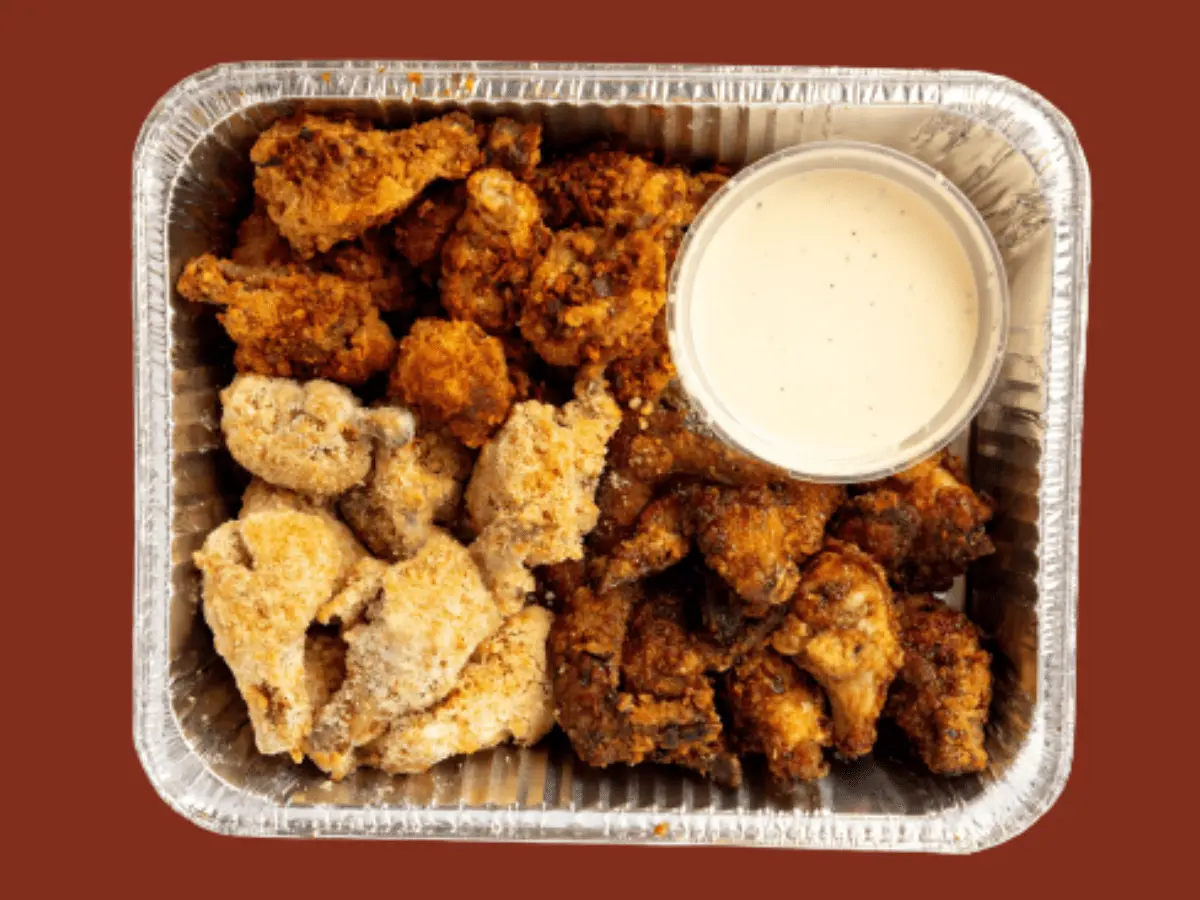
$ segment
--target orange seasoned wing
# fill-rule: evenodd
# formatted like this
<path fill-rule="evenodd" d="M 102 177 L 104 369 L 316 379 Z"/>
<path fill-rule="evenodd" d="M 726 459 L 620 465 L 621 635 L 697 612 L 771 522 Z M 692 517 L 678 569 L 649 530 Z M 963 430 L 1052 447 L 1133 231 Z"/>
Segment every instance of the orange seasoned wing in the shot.
<path fill-rule="evenodd" d="M 480 447 L 507 416 L 514 394 L 507 370 L 503 345 L 472 322 L 420 318 L 401 342 L 398 359 L 391 376 L 390 391 L 418 412 L 424 424 L 443 425 L 468 447 Z"/>
<path fill-rule="evenodd" d="M 619 238 L 613 232 L 592 228 L 555 233 L 543 260 L 534 272 L 528 299 L 520 320 L 521 332 L 543 359 L 554 365 L 577 365 L 588 362 L 607 362 L 637 353 L 650 335 L 657 315 L 666 302 L 665 252 L 662 244 L 647 232 L 635 232 Z"/>
<path fill-rule="evenodd" d="M 520 312 L 538 252 L 545 239 L 536 197 L 530 188 L 503 169 L 489 168 L 473 173 L 467 181 L 467 206 L 442 250 L 441 301 L 452 318 L 473 321 L 489 333 L 501 334 L 512 329 Z"/>
<path fill-rule="evenodd" d="M 306 259 L 332 248 L 336 243 L 356 238 L 370 228 L 387 222 L 406 207 L 428 185 L 438 179 L 463 179 L 480 160 L 479 141 L 471 118 L 458 112 L 399 131 L 384 131 L 352 122 L 337 122 L 311 114 L 275 123 L 260 136 L 249 154 L 255 165 L 255 191 L 266 203 L 268 213 L 299 256 Z"/>
<path fill-rule="evenodd" d="M 239 371 L 271 376 L 326 379 L 356 385 L 391 365 L 396 345 L 388 326 L 382 321 L 369 289 L 357 282 L 296 267 L 277 269 L 245 267 L 205 254 L 189 261 L 178 283 L 179 293 L 188 300 L 211 303 L 224 308 L 217 317 L 237 346 L 233 360 Z"/>

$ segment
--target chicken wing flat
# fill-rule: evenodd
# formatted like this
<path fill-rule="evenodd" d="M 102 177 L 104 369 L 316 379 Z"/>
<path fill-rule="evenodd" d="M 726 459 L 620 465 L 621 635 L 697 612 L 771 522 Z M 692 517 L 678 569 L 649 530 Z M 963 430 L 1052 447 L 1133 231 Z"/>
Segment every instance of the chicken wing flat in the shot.
<path fill-rule="evenodd" d="M 618 237 L 614 232 L 594 228 L 558 232 L 553 236 L 544 258 L 533 272 L 528 298 L 520 319 L 520 331 L 542 358 L 553 365 L 578 365 L 588 362 L 604 363 L 637 353 L 651 335 L 655 319 L 666 303 L 666 265 L 663 245 L 649 232 L 635 232 Z"/>
<path fill-rule="evenodd" d="M 339 511 L 374 555 L 393 560 L 405 559 L 420 549 L 432 532 L 434 523 L 448 524 L 456 519 L 464 485 L 473 464 L 472 455 L 458 440 L 443 430 L 428 429 L 418 433 L 411 442 L 399 447 L 381 447 L 376 453 L 374 465 L 364 484 L 347 492 L 339 501 Z"/>
<path fill-rule="evenodd" d="M 397 362 L 391 376 L 390 391 L 418 412 L 424 425 L 445 427 L 468 447 L 479 448 L 506 418 L 515 392 L 509 378 L 502 343 L 468 320 L 455 322 L 431 318 L 417 320 L 401 343 Z"/>
<path fill-rule="evenodd" d="M 448 237 L 454 232 L 456 223 L 467 207 L 467 195 L 465 183 L 458 182 L 439 182 L 432 185 L 395 220 L 395 246 L 403 258 L 418 272 L 427 285 L 436 285 L 441 272 L 443 248 Z"/>
<path fill-rule="evenodd" d="M 833 541 L 808 563 L 784 623 L 771 635 L 773 649 L 796 660 L 825 689 L 832 710 L 835 745 L 842 756 L 851 760 L 870 752 L 877 737 L 877 724 L 890 686 L 905 657 L 899 643 L 899 627 L 885 573 L 872 559 L 852 545 Z"/>
<path fill-rule="evenodd" d="M 581 375 L 575 399 L 560 409 L 534 400 L 517 404 L 505 425 L 481 451 L 466 492 L 466 502 L 471 524 L 478 536 L 471 548 L 506 613 L 518 608 L 536 585 L 529 568 L 583 558 L 583 537 L 595 526 L 598 516 L 594 493 L 604 464 L 606 445 L 620 422 L 620 412 L 601 377 L 593 373 Z"/>
<path fill-rule="evenodd" d="M 316 764 L 339 780 L 357 764 L 355 749 L 381 736 L 398 716 L 426 708 L 447 696 L 476 647 L 499 627 L 502 618 L 467 549 L 444 532 L 435 532 L 413 558 L 389 567 L 383 577 L 379 594 L 367 607 L 365 621 L 343 632 L 347 647 L 345 681 L 317 717 L 308 752 Z"/>
<path fill-rule="evenodd" d="M 769 607 L 788 601 L 800 579 L 798 563 L 821 548 L 826 523 L 844 496 L 841 487 L 796 481 L 740 488 L 684 483 L 649 505 L 641 514 L 636 532 L 613 549 L 600 586 L 602 590 L 661 571 L 687 555 L 692 537 L 709 566 L 727 582 L 761 617 Z"/>
<path fill-rule="evenodd" d="M 394 774 L 423 772 L 444 759 L 493 747 L 510 740 L 527 747 L 544 737 L 553 726 L 553 705 L 546 659 L 546 642 L 553 616 L 543 608 L 530 606 L 507 620 L 493 636 L 481 643 L 452 692 L 443 701 L 427 710 L 396 719 L 386 734 L 363 750 L 364 762 Z"/>
<path fill-rule="evenodd" d="M 222 306 L 218 319 L 237 346 L 233 359 L 238 371 L 282 377 L 324 378 L 348 384 L 360 384 L 373 374 L 388 369 L 395 354 L 395 341 L 387 325 L 381 320 L 368 285 L 301 267 L 274 269 L 244 267 L 206 253 L 189 261 L 177 284 L 180 295 L 189 300 Z"/>
<path fill-rule="evenodd" d="M 411 415 L 402 409 L 364 410 L 350 390 L 327 381 L 313 381 L 302 384 L 286 379 L 241 374 L 221 393 L 222 411 L 221 426 L 227 446 L 234 459 L 248 471 L 270 483 L 314 497 L 333 497 L 362 482 L 371 468 L 374 440 L 399 447 L 412 439 L 414 424 Z"/>
<path fill-rule="evenodd" d="M 537 198 L 531 189 L 502 168 L 486 168 L 472 174 L 466 182 L 467 206 L 443 248 L 440 287 L 442 303 L 452 318 L 473 321 L 488 332 L 500 334 L 511 330 L 516 323 L 539 251 L 548 238 L 541 222 Z"/>
<path fill-rule="evenodd" d="M 952 775 L 983 771 L 989 758 L 984 747 L 984 733 L 992 694 L 991 655 L 981 647 L 979 630 L 962 613 L 949 608 L 928 595 L 913 595 L 898 598 L 904 664 L 889 696 L 885 714 L 897 722 L 915 746 L 925 764 L 934 773 Z"/>
<path fill-rule="evenodd" d="M 781 784 L 816 780 L 829 773 L 823 750 L 832 744 L 832 735 L 825 709 L 825 698 L 815 683 L 788 660 L 768 648 L 762 648 L 741 660 L 726 677 L 726 695 L 739 748 L 743 752 L 765 755 L 770 775 Z"/>
<path fill-rule="evenodd" d="M 275 123 L 260 136 L 249 154 L 256 167 L 254 189 L 266 203 L 268 212 L 299 257 L 307 259 L 339 242 L 354 239 L 369 228 L 388 222 L 435 179 L 463 179 L 480 161 L 479 140 L 470 117 L 457 112 L 399 131 L 383 131 L 351 122 L 335 122 L 312 114 Z"/>
<path fill-rule="evenodd" d="M 995 551 L 985 529 L 993 514 L 992 503 L 967 486 L 961 462 L 945 450 L 853 497 L 839 513 L 832 531 L 841 539 L 855 543 L 881 563 L 899 589 L 910 591 L 948 590 L 956 576 L 963 574 L 973 561 Z"/>
<path fill-rule="evenodd" d="M 578 757 L 590 765 L 633 764 L 650 761 L 682 765 L 733 787 L 740 783 L 741 771 L 737 758 L 728 752 L 721 722 L 716 713 L 712 685 L 703 674 L 704 658 L 684 643 L 672 643 L 683 634 L 672 607 L 642 609 L 631 628 L 630 618 L 638 601 L 638 588 L 630 585 L 602 595 L 584 586 L 574 593 L 551 629 L 550 657 L 554 686 L 556 720 L 567 734 Z M 621 689 L 623 670 L 636 688 L 661 688 L 662 693 Z"/>
<path fill-rule="evenodd" d="M 484 151 L 486 165 L 504 168 L 521 180 L 532 179 L 541 161 L 542 126 L 538 123 L 522 123 L 502 117 L 495 120 L 488 130 Z"/>
<path fill-rule="evenodd" d="M 305 634 L 319 607 L 336 592 L 342 565 L 342 553 L 334 532 L 321 517 L 288 510 L 262 512 L 225 523 L 212 532 L 193 558 L 203 577 L 203 614 L 213 633 L 215 648 L 228 665 L 247 704 L 258 750 L 264 754 L 289 753 L 297 762 L 301 758 L 304 740 L 311 729 L 313 711 L 306 684 L 305 661 Z"/>

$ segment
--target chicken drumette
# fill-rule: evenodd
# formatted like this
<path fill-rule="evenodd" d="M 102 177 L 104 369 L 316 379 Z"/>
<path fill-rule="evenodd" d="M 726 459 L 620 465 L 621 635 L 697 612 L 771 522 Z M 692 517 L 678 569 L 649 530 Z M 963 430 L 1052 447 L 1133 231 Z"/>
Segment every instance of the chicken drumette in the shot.
<path fill-rule="evenodd" d="M 541 222 L 537 199 L 532 190 L 503 168 L 489 168 L 474 172 L 467 181 L 467 206 L 443 248 L 440 288 L 442 304 L 453 318 L 472 321 L 491 333 L 500 334 L 512 330 L 520 313 L 536 258 L 547 236 Z"/>
<path fill-rule="evenodd" d="M 831 531 L 841 539 L 855 543 L 883 565 L 893 582 L 904 591 L 933 591 L 949 589 L 955 577 L 963 573 L 973 561 L 995 550 L 984 528 L 994 512 L 990 500 L 968 487 L 961 461 L 945 450 L 890 478 L 868 486 L 866 492 L 854 496 L 838 514 Z"/>
<path fill-rule="evenodd" d="M 295 252 L 304 260 L 329 249 L 339 242 L 356 238 L 369 228 L 389 221 L 435 179 L 463 179 L 480 161 L 479 140 L 471 118 L 457 112 L 399 131 L 379 130 L 353 122 L 337 122 L 311 114 L 275 123 L 260 136 L 249 154 L 256 167 L 254 189 L 266 203 L 267 211 Z"/>
<path fill-rule="evenodd" d="M 877 724 L 890 686 L 905 657 L 899 642 L 899 627 L 885 573 L 872 559 L 853 546 L 833 541 L 807 564 L 786 619 L 770 638 L 773 648 L 783 655 L 791 656 L 825 689 L 832 710 L 835 747 L 844 758 L 855 758 L 870 752 L 877 737 Z"/>
<path fill-rule="evenodd" d="M 899 723 L 932 773 L 955 774 L 983 771 L 988 759 L 984 744 L 984 733 L 992 692 L 991 655 L 981 647 L 979 630 L 963 614 L 926 595 L 909 595 L 898 599 L 904 663 L 889 697 L 885 714 Z"/>

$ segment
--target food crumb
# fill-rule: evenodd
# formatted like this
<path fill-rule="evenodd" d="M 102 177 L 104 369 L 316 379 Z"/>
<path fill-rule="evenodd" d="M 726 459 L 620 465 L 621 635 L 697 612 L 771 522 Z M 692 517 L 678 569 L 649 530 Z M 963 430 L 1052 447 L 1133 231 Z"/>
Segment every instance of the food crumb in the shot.
<path fill-rule="evenodd" d="M 408 72 L 407 79 L 411 84 L 420 85 L 423 83 L 423 74 L 420 72 Z"/>
<path fill-rule="evenodd" d="M 323 81 L 327 84 L 331 82 L 331 73 L 327 72 L 323 72 L 321 76 L 322 81 Z"/>
<path fill-rule="evenodd" d="M 631 410 L 637 410 L 642 404 L 642 399 L 638 396 L 634 396 L 628 401 L 628 405 Z"/>
<path fill-rule="evenodd" d="M 663 837 L 669 835 L 670 827 L 667 822 L 660 822 L 652 829 L 656 837 Z"/>
<path fill-rule="evenodd" d="M 469 74 L 464 83 L 464 89 L 469 92 L 474 90 L 476 83 L 476 78 L 474 74 Z"/>
<path fill-rule="evenodd" d="M 332 791 L 334 784 L 332 780 L 324 780 L 319 786 L 319 790 L 323 791 L 328 792 Z"/>
<path fill-rule="evenodd" d="M 386 66 L 380 66 L 377 71 L 381 74 L 386 72 Z"/>

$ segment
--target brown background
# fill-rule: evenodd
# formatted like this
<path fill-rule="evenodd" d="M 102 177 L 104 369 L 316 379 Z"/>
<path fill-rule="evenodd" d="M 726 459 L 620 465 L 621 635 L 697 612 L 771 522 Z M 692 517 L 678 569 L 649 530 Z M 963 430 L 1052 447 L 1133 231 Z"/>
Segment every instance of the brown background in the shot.
<path fill-rule="evenodd" d="M 0 283 L 5 532 L 2 601 L 7 608 L 3 731 L 5 821 L 19 835 L 5 844 L 5 889 L 27 880 L 22 896 L 51 896 L 52 889 L 105 884 L 131 894 L 266 896 L 430 892 L 544 895 L 914 895 L 1013 896 L 1109 887 L 1152 895 L 1172 870 L 1185 871 L 1194 828 L 1196 590 L 1194 457 L 1197 308 L 1195 218 L 1195 49 L 1165 3 L 1141 2 L 1102 12 L 1101 3 L 946 3 L 694 4 L 652 14 L 650 3 L 614 3 L 491 4 L 481 13 L 460 2 L 197 3 L 165 0 L 85 12 L 42 1 L 5 14 L 5 115 L 0 121 L 0 227 L 4 233 L 4 277 Z M 1063 799 L 1031 831 L 1001 848 L 967 859 L 728 850 L 252 841 L 217 838 L 181 820 L 160 802 L 139 769 L 131 741 L 132 436 L 130 282 L 130 157 L 139 124 L 157 98 L 181 77 L 223 59 L 344 57 L 464 58 L 961 67 L 1001 72 L 1027 83 L 1065 111 L 1078 129 L 1094 178 L 1094 243 L 1088 352 L 1077 752 Z"/>

